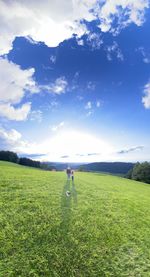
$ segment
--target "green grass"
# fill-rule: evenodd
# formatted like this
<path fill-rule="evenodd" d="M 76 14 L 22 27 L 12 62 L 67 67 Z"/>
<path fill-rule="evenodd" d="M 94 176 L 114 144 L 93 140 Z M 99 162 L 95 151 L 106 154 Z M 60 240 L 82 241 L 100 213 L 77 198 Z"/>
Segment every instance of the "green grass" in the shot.
<path fill-rule="evenodd" d="M 0 276 L 5 277 L 12 277 L 17 276 L 26 277 L 49 276 L 74 277 L 110 276 L 119 277 L 126 276 L 133 277 L 150 276 L 150 185 L 113 176 L 101 174 L 85 173 L 75 173 L 75 181 L 74 185 L 67 183 L 65 172 L 48 172 L 29 168 L 5 162 L 0 162 Z M 66 197 L 65 190 L 71 190 L 71 197 Z"/>

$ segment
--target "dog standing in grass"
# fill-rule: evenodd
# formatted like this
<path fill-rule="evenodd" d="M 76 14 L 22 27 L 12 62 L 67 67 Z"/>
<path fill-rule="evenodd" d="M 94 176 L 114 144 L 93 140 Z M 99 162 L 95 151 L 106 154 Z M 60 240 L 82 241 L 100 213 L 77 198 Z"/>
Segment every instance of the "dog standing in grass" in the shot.
<path fill-rule="evenodd" d="M 71 175 L 72 183 L 74 180 L 74 172 L 75 171 L 71 170 Z"/>

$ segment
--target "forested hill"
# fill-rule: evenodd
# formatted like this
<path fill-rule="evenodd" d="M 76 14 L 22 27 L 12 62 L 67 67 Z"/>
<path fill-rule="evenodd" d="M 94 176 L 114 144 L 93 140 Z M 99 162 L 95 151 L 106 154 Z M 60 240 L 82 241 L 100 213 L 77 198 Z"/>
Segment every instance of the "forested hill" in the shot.
<path fill-rule="evenodd" d="M 134 163 L 117 162 L 94 162 L 96 163 L 85 164 L 81 166 L 80 165 L 80 170 L 87 171 L 95 171 L 106 172 L 114 174 L 126 174 L 129 170 L 133 168 L 134 164 Z"/>

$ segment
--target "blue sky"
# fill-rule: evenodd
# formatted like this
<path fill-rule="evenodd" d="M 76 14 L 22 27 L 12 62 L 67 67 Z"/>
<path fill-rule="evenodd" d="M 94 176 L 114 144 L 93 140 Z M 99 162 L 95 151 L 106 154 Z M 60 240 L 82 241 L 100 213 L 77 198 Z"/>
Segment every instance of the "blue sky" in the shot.
<path fill-rule="evenodd" d="M 150 18 L 149 1 L 137 0 L 136 2 L 132 0 L 83 1 L 49 1 L 45 0 L 38 4 L 33 0 L 28 3 L 24 1 L 0 1 L 0 35 L 1 39 L 0 54 L 0 117 L 1 121 L 0 128 L 0 143 L 1 149 L 13 150 L 22 155 L 27 155 L 42 160 L 71 162 L 116 161 L 139 161 L 150 160 L 150 130 L 149 126 L 150 118 L 150 45 L 149 34 Z"/>

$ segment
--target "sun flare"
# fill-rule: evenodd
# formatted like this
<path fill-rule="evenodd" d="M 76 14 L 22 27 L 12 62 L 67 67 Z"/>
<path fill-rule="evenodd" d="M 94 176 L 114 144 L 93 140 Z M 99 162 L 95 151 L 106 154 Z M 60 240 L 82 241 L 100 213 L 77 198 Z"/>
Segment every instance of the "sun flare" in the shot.
<path fill-rule="evenodd" d="M 108 157 L 109 153 L 113 152 L 113 148 L 110 144 L 98 137 L 96 137 L 88 133 L 85 133 L 80 131 L 70 130 L 71 131 L 66 131 L 60 132 L 52 137 L 51 137 L 40 145 L 39 148 L 43 153 L 43 150 L 46 154 L 42 159 L 62 161 L 72 161 L 76 162 L 81 161 L 88 161 L 100 159 L 104 159 L 104 157 Z"/>

